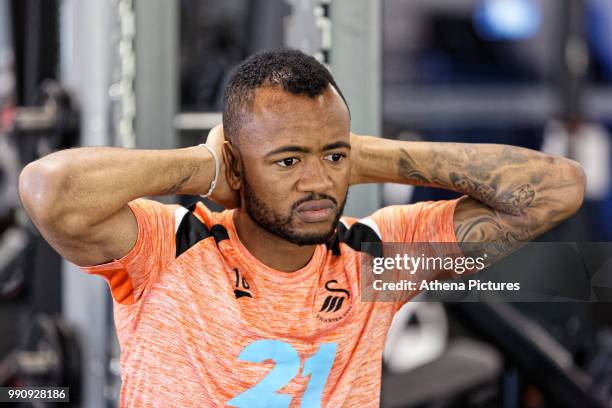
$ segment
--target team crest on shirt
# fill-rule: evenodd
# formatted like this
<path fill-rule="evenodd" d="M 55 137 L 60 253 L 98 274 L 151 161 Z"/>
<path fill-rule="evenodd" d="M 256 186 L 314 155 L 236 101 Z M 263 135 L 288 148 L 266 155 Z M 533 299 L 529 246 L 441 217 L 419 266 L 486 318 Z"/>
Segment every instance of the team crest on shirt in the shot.
<path fill-rule="evenodd" d="M 342 320 L 349 312 L 352 306 L 349 300 L 351 296 L 348 290 L 337 286 L 338 282 L 335 280 L 330 280 L 325 283 L 325 288 L 329 294 L 323 298 L 324 299 L 316 316 L 320 321 L 328 323 L 336 322 Z"/>
<path fill-rule="evenodd" d="M 241 276 L 237 268 L 234 268 L 233 270 L 235 274 L 235 283 L 234 292 L 236 299 L 243 297 L 252 297 L 250 285 L 244 276 Z"/>

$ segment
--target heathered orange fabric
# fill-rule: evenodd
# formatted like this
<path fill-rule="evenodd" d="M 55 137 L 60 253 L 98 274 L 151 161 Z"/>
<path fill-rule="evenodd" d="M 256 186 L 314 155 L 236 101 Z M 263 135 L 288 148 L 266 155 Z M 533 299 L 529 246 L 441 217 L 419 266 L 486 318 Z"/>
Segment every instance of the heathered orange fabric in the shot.
<path fill-rule="evenodd" d="M 213 237 L 202 239 L 177 257 L 175 237 L 178 217 L 186 212 L 182 207 L 140 199 L 129 203 L 138 223 L 138 239 L 133 249 L 123 258 L 103 265 L 83 268 L 86 272 L 103 276 L 109 283 L 114 298 L 114 318 L 121 351 L 122 385 L 120 407 L 224 407 L 231 400 L 272 378 L 271 369 L 286 370 L 282 387 L 259 391 L 255 406 L 273 406 L 273 400 L 265 401 L 270 394 L 290 396 L 289 408 L 304 406 L 305 392 L 310 385 L 309 398 L 317 395 L 315 388 L 322 387 L 320 407 L 379 407 L 382 352 L 387 332 L 394 314 L 410 296 L 403 296 L 395 302 L 360 302 L 360 253 L 341 242 L 339 255 L 320 244 L 307 265 L 298 271 L 288 273 L 271 269 L 253 257 L 237 238 L 230 211 L 212 213 L 200 202 L 192 213 L 209 229 L 218 224 L 226 228 L 229 238 L 217 243 Z M 451 200 L 382 208 L 362 222 L 378 230 L 384 242 L 455 242 L 453 215 L 457 200 Z M 257 342 L 278 346 L 294 357 L 269 359 L 253 362 L 240 353 Z M 333 363 L 326 378 L 324 368 L 312 375 L 305 363 L 322 357 L 323 349 L 334 343 Z M 344 217 L 342 221 L 347 226 L 354 225 L 358 220 Z M 337 296 L 336 303 L 328 301 L 330 295 Z"/>

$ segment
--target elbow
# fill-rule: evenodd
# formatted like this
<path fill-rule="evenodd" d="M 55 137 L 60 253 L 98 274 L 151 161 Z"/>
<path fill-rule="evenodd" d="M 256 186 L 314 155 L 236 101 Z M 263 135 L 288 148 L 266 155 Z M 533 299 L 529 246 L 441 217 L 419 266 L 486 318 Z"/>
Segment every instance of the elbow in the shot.
<path fill-rule="evenodd" d="M 19 177 L 19 195 L 23 206 L 26 211 L 35 224 L 44 223 L 51 223 L 58 216 L 61 204 L 60 199 L 61 186 L 65 177 L 65 172 L 61 166 L 52 161 L 38 160 L 25 166 Z"/>
<path fill-rule="evenodd" d="M 569 185 L 569 190 L 564 201 L 565 201 L 568 217 L 576 213 L 581 207 L 584 200 L 586 188 L 586 176 L 583 167 L 578 162 L 567 159 L 564 164 L 566 168 L 562 173 L 566 175 L 565 179 L 566 179 Z"/>

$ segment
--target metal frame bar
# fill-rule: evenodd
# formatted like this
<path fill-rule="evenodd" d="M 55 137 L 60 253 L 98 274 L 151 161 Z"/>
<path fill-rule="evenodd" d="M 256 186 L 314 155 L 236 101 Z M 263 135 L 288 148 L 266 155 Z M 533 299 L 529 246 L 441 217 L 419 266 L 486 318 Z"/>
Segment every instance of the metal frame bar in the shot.
<path fill-rule="evenodd" d="M 109 52 L 111 39 L 108 32 L 113 15 L 113 3 L 94 0 L 64 0 L 61 5 L 60 14 L 60 62 L 62 83 L 79 99 L 82 120 L 81 141 L 82 146 L 106 145 L 110 144 L 109 135 L 108 89 L 110 74 Z M 101 279 L 97 279 L 87 275 L 76 266 L 64 260 L 62 270 L 63 315 L 68 321 L 76 326 L 82 347 L 83 371 L 81 400 L 88 408 L 104 408 L 108 405 L 104 394 L 108 361 L 108 339 L 112 329 L 107 323 L 109 310 L 107 300 L 109 295 L 106 283 Z"/>
<path fill-rule="evenodd" d="M 136 57 L 136 76 L 135 80 L 136 106 L 137 111 L 135 127 L 136 131 L 136 148 L 173 148 L 177 146 L 174 124 L 174 117 L 177 111 L 178 97 L 178 40 L 179 2 L 162 0 L 135 0 L 136 22 L 136 41 L 135 45 Z"/>
<path fill-rule="evenodd" d="M 333 75 L 348 102 L 351 112 L 351 129 L 356 133 L 377 136 L 381 135 L 382 109 L 382 3 L 376 0 L 334 0 L 331 4 L 330 13 L 332 24 L 332 46 L 330 56 L 330 64 Z M 347 215 L 359 217 L 367 216 L 381 207 L 381 186 L 372 185 L 351 186 L 345 211 Z"/>

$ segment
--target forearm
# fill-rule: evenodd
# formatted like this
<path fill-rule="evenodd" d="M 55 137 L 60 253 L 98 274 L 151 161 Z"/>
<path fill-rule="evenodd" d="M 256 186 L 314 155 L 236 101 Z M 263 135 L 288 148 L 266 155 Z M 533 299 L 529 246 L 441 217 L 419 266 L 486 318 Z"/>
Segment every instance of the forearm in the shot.
<path fill-rule="evenodd" d="M 206 192 L 214 175 L 214 161 L 206 149 L 200 147 L 172 150 L 136 150 L 98 147 L 73 149 L 56 152 L 28 165 L 24 170 L 20 178 L 20 193 L 25 207 L 33 218 L 45 217 L 48 221 L 65 217 L 81 217 L 80 221 L 91 225 L 104 220 L 119 210 L 128 202 L 139 197 L 172 194 L 197 194 Z"/>
<path fill-rule="evenodd" d="M 576 200 L 576 209 L 581 204 L 584 187 L 584 177 L 578 164 L 570 160 L 518 147 L 504 145 L 418 142 L 396 141 L 370 137 L 358 137 L 359 163 L 355 182 L 395 182 L 444 188 L 465 194 L 501 212 L 516 215 L 522 215 L 526 209 L 545 205 L 551 210 L 571 207 L 571 201 Z"/>

